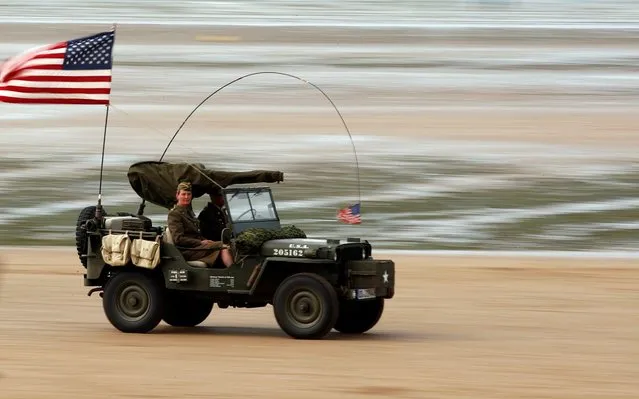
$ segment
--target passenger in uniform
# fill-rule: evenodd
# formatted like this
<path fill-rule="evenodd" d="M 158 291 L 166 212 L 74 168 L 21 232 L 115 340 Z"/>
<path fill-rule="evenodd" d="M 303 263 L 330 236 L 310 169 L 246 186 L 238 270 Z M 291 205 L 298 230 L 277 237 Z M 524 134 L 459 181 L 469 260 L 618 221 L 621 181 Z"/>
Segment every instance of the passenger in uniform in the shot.
<path fill-rule="evenodd" d="M 222 208 L 224 205 L 224 200 L 221 191 L 217 191 L 214 193 L 209 194 L 210 200 L 200 213 L 198 217 L 202 234 L 206 238 L 212 240 L 221 240 L 222 231 L 227 225 L 227 221 L 224 210 Z"/>
<path fill-rule="evenodd" d="M 200 230 L 200 224 L 193 211 L 192 206 L 192 185 L 188 182 L 182 182 L 178 184 L 176 194 L 177 204 L 168 212 L 168 226 L 174 242 L 187 261 L 201 261 L 207 264 L 208 267 L 230 267 L 233 263 L 233 257 L 231 252 L 221 241 L 211 240 L 204 237 Z"/>

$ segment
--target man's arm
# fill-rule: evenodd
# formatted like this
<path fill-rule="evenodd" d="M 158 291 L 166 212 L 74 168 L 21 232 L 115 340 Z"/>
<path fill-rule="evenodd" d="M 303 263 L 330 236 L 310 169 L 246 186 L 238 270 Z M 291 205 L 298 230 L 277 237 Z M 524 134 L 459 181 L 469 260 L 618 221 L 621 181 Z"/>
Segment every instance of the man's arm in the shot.
<path fill-rule="evenodd" d="M 182 218 L 180 215 L 173 212 L 168 213 L 168 227 L 171 231 L 172 237 L 174 242 L 177 246 L 184 247 L 194 248 L 199 246 L 203 243 L 199 239 L 190 237 L 184 235 L 184 230 Z"/>

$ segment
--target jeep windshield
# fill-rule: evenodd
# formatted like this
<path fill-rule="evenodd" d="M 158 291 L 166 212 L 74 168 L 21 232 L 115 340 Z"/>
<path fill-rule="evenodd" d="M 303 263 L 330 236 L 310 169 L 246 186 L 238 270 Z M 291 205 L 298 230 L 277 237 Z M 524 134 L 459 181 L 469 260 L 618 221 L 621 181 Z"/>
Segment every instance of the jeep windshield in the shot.
<path fill-rule="evenodd" d="M 254 188 L 256 189 L 236 189 L 226 191 L 225 195 L 229 214 L 232 222 L 250 222 L 277 221 L 278 217 L 270 190 L 268 189 Z"/>

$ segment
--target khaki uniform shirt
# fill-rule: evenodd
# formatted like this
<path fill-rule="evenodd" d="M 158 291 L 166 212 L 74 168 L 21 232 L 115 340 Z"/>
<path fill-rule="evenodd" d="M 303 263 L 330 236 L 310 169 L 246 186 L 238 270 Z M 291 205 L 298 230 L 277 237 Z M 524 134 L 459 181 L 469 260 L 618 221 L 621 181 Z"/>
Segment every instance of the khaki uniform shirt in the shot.
<path fill-rule="evenodd" d="M 220 250 L 221 244 L 212 246 L 202 244 L 201 241 L 205 239 L 200 232 L 199 226 L 199 222 L 190 206 L 187 207 L 176 205 L 168 212 L 168 228 L 170 229 L 174 244 L 179 248 L 184 257 L 187 261 L 198 260 L 207 256 L 212 255 Z"/>

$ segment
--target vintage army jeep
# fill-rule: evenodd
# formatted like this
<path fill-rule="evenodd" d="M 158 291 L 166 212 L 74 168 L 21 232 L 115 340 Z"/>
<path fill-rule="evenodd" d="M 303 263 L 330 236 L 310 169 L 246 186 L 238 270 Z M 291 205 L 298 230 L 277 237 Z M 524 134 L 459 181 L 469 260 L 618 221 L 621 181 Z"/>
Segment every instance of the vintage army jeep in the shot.
<path fill-rule="evenodd" d="M 369 330 L 380 320 L 384 307 L 384 300 L 394 297 L 395 267 L 393 260 L 373 259 L 371 243 L 358 238 L 337 239 L 325 238 L 309 238 L 296 226 L 282 226 L 270 187 L 253 183 L 278 183 L 283 180 L 283 173 L 276 171 L 224 172 L 207 169 L 201 164 L 156 162 L 140 162 L 129 167 L 128 178 L 131 186 L 143 200 L 136 214 L 126 213 L 109 214 L 100 206 L 87 207 L 79 215 L 76 231 L 76 245 L 81 263 L 86 267 L 84 285 L 94 287 L 89 294 L 99 290 L 106 316 L 113 326 L 123 332 L 143 333 L 151 331 L 162 321 L 172 326 L 191 327 L 198 325 L 208 317 L 215 303 L 220 308 L 236 307 L 251 308 L 273 305 L 276 322 L 284 332 L 293 338 L 320 339 L 334 329 L 345 334 L 360 334 Z M 233 265 L 227 268 L 208 268 L 201 262 L 186 262 L 174 243 L 167 225 L 153 226 L 149 218 L 143 215 L 144 200 L 170 210 L 175 201 L 175 188 L 180 180 L 192 181 L 194 198 L 219 190 L 223 195 L 226 224 L 219 240 L 236 247 L 238 254 Z M 155 244 L 159 252 L 159 261 L 154 265 L 142 267 L 133 263 L 131 258 L 124 257 L 119 264 L 106 262 L 102 250 L 103 240 L 110 235 L 145 240 Z"/>

